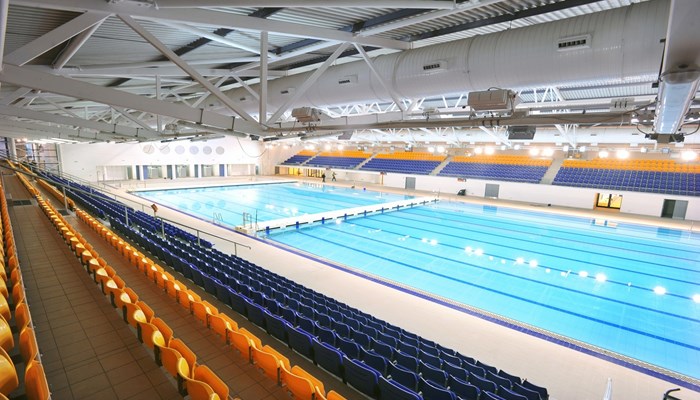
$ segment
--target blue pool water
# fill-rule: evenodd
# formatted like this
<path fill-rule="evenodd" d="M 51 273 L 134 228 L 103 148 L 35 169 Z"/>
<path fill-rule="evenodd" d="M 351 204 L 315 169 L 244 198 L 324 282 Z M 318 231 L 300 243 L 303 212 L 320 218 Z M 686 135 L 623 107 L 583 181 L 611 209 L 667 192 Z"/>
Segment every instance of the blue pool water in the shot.
<path fill-rule="evenodd" d="M 137 195 L 159 204 L 170 207 L 209 221 L 216 219 L 221 223 L 232 227 L 243 224 L 243 212 L 251 215 L 254 221 L 259 222 L 323 212 L 383 203 L 411 198 L 407 196 L 383 193 L 358 189 L 342 188 L 309 183 L 286 183 L 284 184 L 258 184 L 186 189 L 143 191 L 133 193 Z"/>
<path fill-rule="evenodd" d="M 313 226 L 297 230 L 292 228 L 272 235 L 270 239 L 365 272 L 587 343 L 694 378 L 700 378 L 700 236 L 684 231 L 530 212 L 499 207 L 441 202 L 436 204 Z M 205 210 L 210 199 L 196 191 L 190 201 L 187 192 L 179 192 L 173 205 L 186 204 L 190 214 L 198 201 L 200 210 Z M 314 208 L 320 203 L 316 196 L 305 199 Z M 346 197 L 339 197 L 338 202 L 348 201 Z M 264 204 L 265 195 L 257 195 Z M 288 199 L 282 198 L 279 203 L 286 204 Z"/>

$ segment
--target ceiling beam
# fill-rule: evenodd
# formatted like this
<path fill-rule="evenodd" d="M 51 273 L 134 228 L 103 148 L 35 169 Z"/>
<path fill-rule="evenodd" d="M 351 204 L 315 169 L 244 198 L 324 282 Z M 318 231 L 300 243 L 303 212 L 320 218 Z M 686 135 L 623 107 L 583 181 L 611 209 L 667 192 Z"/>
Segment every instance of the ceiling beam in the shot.
<path fill-rule="evenodd" d="M 143 111 L 154 114 L 158 114 L 197 123 L 210 125 L 224 129 L 235 129 L 247 133 L 259 135 L 260 131 L 259 124 L 238 120 L 234 117 L 216 113 L 202 109 L 191 108 L 185 105 L 154 99 L 71 79 L 35 71 L 29 69 L 6 64 L 0 75 L 0 82 L 8 83 L 19 86 L 60 94 L 78 99 L 90 100 L 96 102 L 109 105 L 114 105 Z"/>
<path fill-rule="evenodd" d="M 41 121 L 72 127 L 79 127 L 96 131 L 106 132 L 127 137 L 140 137 L 145 138 L 151 135 L 144 135 L 145 131 L 140 128 L 129 127 L 124 125 L 112 124 L 59 115 L 17 107 L 0 105 L 0 115 L 4 115 Z"/>
<path fill-rule="evenodd" d="M 313 72 L 287 100 L 270 118 L 267 122 L 270 123 L 275 123 L 282 115 L 285 112 L 306 92 L 338 57 L 347 47 L 351 43 L 343 43 L 336 50 L 318 69 Z"/>
<path fill-rule="evenodd" d="M 6 35 L 7 21 L 9 9 L 9 0 L 0 0 L 0 68 L 2 67 Z"/>
<path fill-rule="evenodd" d="M 9 54 L 5 56 L 4 62 L 10 64 L 21 66 L 73 37 L 107 18 L 110 14 L 99 12 L 87 12 L 39 37 Z"/>
<path fill-rule="evenodd" d="M 157 75 L 163 77 L 178 77 L 189 76 L 183 69 L 177 66 L 155 67 L 136 67 L 114 68 L 99 68 L 83 69 L 79 67 L 73 67 L 63 68 L 57 71 L 47 66 L 32 66 L 26 66 L 34 70 L 46 72 L 52 72 L 59 75 L 75 77 L 153 77 Z M 190 67 L 201 75 L 215 77 L 233 75 L 229 69 L 216 69 L 212 68 Z M 259 77 L 259 71 L 251 69 L 235 74 L 244 77 Z M 274 71 L 268 71 L 269 76 L 279 77 L 288 75 L 286 71 Z"/>
<path fill-rule="evenodd" d="M 147 8 L 125 2 L 98 2 L 91 0 L 63 0 L 59 2 L 52 0 L 16 0 L 13 4 L 40 8 L 64 10 L 81 12 L 86 11 L 129 15 L 136 19 L 161 20 L 192 24 L 202 27 L 224 28 L 244 30 L 254 32 L 266 31 L 288 36 L 345 42 L 358 43 L 369 46 L 404 50 L 411 48 L 410 43 L 396 40 L 374 37 L 358 37 L 348 32 L 299 24 L 238 15 L 199 8 L 195 9 L 157 9 Z"/>
<path fill-rule="evenodd" d="M 354 8 L 402 8 L 425 9 L 449 9 L 454 7 L 454 1 L 450 0 L 343 0 L 335 0 L 331 3 L 326 0 L 298 0 L 294 1 L 280 0 L 257 0 L 253 2 L 246 0 L 157 0 L 158 8 L 182 8 L 205 7 L 249 7 L 252 5 L 260 7 L 310 8 L 315 7 Z"/>
<path fill-rule="evenodd" d="M 77 52 L 102 24 L 103 20 L 98 22 L 74 37 L 68 42 L 51 65 L 55 69 L 62 69 L 66 64 Z"/>
<path fill-rule="evenodd" d="M 164 55 L 176 64 L 192 78 L 199 83 L 230 109 L 247 121 L 252 122 L 255 120 L 248 113 L 243 110 L 226 95 L 188 64 L 185 62 L 164 44 L 129 16 L 119 14 L 119 18 Z"/>
<path fill-rule="evenodd" d="M 489 18 L 474 21 L 449 27 L 408 36 L 404 38 L 410 42 L 436 37 L 491 25 L 508 22 L 516 20 L 570 8 L 599 2 L 601 0 L 565 0 L 560 2 L 548 3 L 542 6 L 530 8 Z"/>

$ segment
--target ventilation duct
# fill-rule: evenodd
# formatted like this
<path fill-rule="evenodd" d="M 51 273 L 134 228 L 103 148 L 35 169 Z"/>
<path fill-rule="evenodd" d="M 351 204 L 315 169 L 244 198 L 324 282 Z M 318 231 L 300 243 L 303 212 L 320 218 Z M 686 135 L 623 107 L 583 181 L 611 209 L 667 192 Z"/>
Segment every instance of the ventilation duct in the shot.
<path fill-rule="evenodd" d="M 664 134 L 675 134 L 680 128 L 686 114 L 697 91 L 700 80 L 700 71 L 685 71 L 683 72 L 674 72 L 666 74 L 661 77 L 659 87 L 656 119 L 654 125 L 654 132 Z"/>
<path fill-rule="evenodd" d="M 403 98 L 417 98 L 455 95 L 492 88 L 517 89 L 553 86 L 627 84 L 637 82 L 654 82 L 658 77 L 658 68 L 663 55 L 663 44 L 659 41 L 665 37 L 669 12 L 669 0 L 654 0 L 602 12 L 469 38 L 376 57 L 372 60 L 376 69 L 393 91 Z M 291 107 L 307 106 L 321 108 L 330 106 L 368 102 L 391 102 L 392 98 L 363 60 L 330 67 Z M 268 81 L 268 104 L 273 108 L 281 106 L 289 98 L 288 89 L 301 87 L 312 71 Z M 245 89 L 234 89 L 228 93 L 230 98 L 237 99 L 246 96 Z M 257 112 L 257 104 L 240 104 L 248 112 Z"/>

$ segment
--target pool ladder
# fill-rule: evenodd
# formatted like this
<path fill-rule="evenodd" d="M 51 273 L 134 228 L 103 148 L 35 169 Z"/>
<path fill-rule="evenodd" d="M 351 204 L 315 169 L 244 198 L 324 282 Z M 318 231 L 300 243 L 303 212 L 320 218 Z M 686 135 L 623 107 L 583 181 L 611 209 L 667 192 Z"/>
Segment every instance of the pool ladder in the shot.
<path fill-rule="evenodd" d="M 222 225 L 223 223 L 223 218 L 221 213 L 215 212 L 213 214 L 213 223 L 216 225 Z"/>

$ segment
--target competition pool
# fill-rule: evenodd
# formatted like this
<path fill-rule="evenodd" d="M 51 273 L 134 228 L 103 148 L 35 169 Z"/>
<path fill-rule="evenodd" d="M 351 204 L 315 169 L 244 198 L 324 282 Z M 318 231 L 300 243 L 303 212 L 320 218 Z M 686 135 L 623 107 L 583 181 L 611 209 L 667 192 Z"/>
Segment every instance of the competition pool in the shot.
<path fill-rule="evenodd" d="M 300 228 L 289 228 L 270 235 L 269 239 L 376 277 L 475 308 L 579 342 L 616 353 L 696 380 L 700 378 L 700 235 L 683 231 L 602 220 L 531 212 L 500 207 L 444 202 Z M 177 190 L 177 200 L 168 205 L 208 220 L 211 216 L 193 211 L 227 206 L 197 190 Z M 348 192 L 336 189 L 332 192 L 323 191 L 322 202 L 318 199 L 318 188 L 312 188 L 305 199 L 309 207 L 316 207 L 338 194 L 337 207 L 347 201 Z M 256 207 L 264 208 L 270 198 L 263 193 L 277 185 L 260 185 L 255 196 L 262 202 Z M 370 198 L 381 201 L 376 193 L 349 194 L 351 199 Z M 302 195 L 295 192 L 294 202 L 300 201 Z M 292 198 L 279 198 L 282 205 Z M 277 213 L 289 207 L 276 206 Z M 153 196 L 152 201 L 160 202 L 160 196 Z"/>

